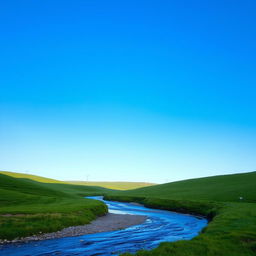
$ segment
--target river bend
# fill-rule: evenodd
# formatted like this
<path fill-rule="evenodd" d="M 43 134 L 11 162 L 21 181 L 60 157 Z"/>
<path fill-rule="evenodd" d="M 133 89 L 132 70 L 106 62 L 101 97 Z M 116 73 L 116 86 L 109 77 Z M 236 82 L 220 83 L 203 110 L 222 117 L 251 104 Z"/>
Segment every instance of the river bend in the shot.
<path fill-rule="evenodd" d="M 127 203 L 102 200 L 102 197 L 88 197 L 90 198 L 104 201 L 108 206 L 110 213 L 144 215 L 148 217 L 144 223 L 121 230 L 85 235 L 74 237 L 70 237 L 16 244 L 5 245 L 0 248 L 0 255 L 3 256 L 75 256 L 116 256 L 121 253 L 128 252 L 134 253 L 141 249 L 152 249 L 156 247 L 162 242 L 170 242 L 180 240 L 189 240 L 198 235 L 201 230 L 207 225 L 207 220 L 196 216 L 155 209 L 150 209 L 143 206 Z"/>

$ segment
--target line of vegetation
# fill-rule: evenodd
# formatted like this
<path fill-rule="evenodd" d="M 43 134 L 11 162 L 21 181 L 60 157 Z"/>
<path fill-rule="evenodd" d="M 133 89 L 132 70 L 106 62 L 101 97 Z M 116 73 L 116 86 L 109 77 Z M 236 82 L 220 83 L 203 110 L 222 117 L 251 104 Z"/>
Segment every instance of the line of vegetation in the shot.
<path fill-rule="evenodd" d="M 223 206 L 223 204 L 219 202 L 207 202 L 201 201 L 177 200 L 163 199 L 143 197 L 129 196 L 121 196 L 108 194 L 104 196 L 104 200 L 109 200 L 123 202 L 136 202 L 142 204 L 147 207 L 152 208 L 166 210 L 173 211 L 181 213 L 190 214 L 201 216 L 206 218 L 210 221 L 216 216 L 219 211 Z"/>

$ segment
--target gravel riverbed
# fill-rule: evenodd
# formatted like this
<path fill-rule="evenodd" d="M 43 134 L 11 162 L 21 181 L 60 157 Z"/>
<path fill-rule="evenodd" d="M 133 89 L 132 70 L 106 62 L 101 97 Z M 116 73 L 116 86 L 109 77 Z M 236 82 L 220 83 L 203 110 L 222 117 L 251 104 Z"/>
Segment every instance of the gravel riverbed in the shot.
<path fill-rule="evenodd" d="M 89 224 L 77 226 L 72 226 L 56 232 L 35 235 L 19 239 L 15 239 L 10 241 L 6 240 L 0 240 L 0 244 L 15 243 L 22 242 L 37 241 L 49 239 L 53 239 L 67 237 L 77 236 L 96 233 L 111 231 L 123 229 L 131 226 L 140 224 L 144 222 L 147 218 L 147 216 L 138 215 L 122 214 L 118 214 L 108 213 L 107 215 L 100 217 L 93 221 Z"/>

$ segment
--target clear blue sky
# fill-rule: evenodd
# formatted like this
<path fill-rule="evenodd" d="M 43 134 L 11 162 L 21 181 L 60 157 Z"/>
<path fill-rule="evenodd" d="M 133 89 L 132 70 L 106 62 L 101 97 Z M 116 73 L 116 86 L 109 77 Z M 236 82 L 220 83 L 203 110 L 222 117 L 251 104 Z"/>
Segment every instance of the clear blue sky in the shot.
<path fill-rule="evenodd" d="M 101 180 L 117 180 L 163 182 L 212 175 L 256 170 L 256 2 L 252 0 L 239 0 L 191 1 L 187 0 L 165 1 L 99 1 L 95 0 L 53 1 L 9 1 L 1 2 L 0 17 L 0 73 L 0 170 L 27 172 L 60 179 Z"/>

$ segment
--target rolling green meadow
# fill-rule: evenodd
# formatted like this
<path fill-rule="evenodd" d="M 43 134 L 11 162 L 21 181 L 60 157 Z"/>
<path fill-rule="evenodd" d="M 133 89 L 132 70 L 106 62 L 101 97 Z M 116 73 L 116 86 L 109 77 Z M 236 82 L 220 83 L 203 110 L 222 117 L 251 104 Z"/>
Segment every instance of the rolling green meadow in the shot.
<path fill-rule="evenodd" d="M 217 176 L 202 178 L 185 180 L 183 181 L 174 182 L 137 189 L 132 190 L 130 191 L 118 192 L 118 194 L 127 195 L 142 196 L 180 200 L 203 200 L 208 201 L 231 202 L 241 202 L 256 203 L 256 172 L 249 173 L 226 175 Z M 243 196 L 243 200 L 238 199 Z"/>
<path fill-rule="evenodd" d="M 88 223 L 97 217 L 106 214 L 107 208 L 103 203 L 96 201 L 82 198 L 84 196 L 94 194 L 102 194 L 106 189 L 98 187 L 77 186 L 68 184 L 58 183 L 44 183 L 33 180 L 29 178 L 17 178 L 6 175 L 1 172 L 0 177 L 0 239 L 13 239 L 19 237 L 23 237 L 40 233 L 51 232 L 56 231 L 68 226 L 84 224 Z M 49 182 L 50 180 L 40 177 L 40 180 Z"/>
<path fill-rule="evenodd" d="M 29 174 L 13 172 L 0 171 L 0 239 L 13 239 L 19 237 L 23 237 L 40 233 L 53 232 L 61 229 L 65 227 L 77 225 L 86 224 L 90 222 L 98 216 L 106 214 L 107 210 L 106 206 L 100 202 L 83 198 L 90 195 L 101 195 L 111 191 L 108 187 L 112 187 L 119 188 L 120 190 L 140 187 L 150 184 L 135 182 L 108 182 L 105 184 L 96 182 L 87 186 L 81 182 L 81 185 L 57 180 Z"/>
<path fill-rule="evenodd" d="M 207 217 L 210 222 L 200 235 L 189 241 L 180 241 L 172 243 L 163 243 L 157 248 L 151 251 L 139 251 L 135 256 L 206 256 L 249 256 L 256 255 L 256 172 L 240 174 L 227 175 L 188 180 L 160 185 L 128 191 L 115 193 L 111 195 L 106 196 L 107 199 L 122 201 L 135 201 L 143 204 L 148 207 L 177 211 L 178 212 L 199 214 Z M 243 197 L 242 201 L 239 197 Z M 127 256 L 131 254 L 123 254 Z"/>
<path fill-rule="evenodd" d="M 122 1 L 110 0 L 38 1 L 2 0 L 0 10 L 0 74 L 0 256 L 256 256 L 256 0 L 193 0 L 134 0 Z"/>
<path fill-rule="evenodd" d="M 48 178 L 40 176 L 22 173 L 4 171 L 0 171 L 0 174 L 2 174 L 10 176 L 16 178 L 24 178 L 32 180 L 39 182 L 45 183 L 66 184 L 80 185 L 87 186 L 100 187 L 117 190 L 128 190 L 140 188 L 155 185 L 154 183 L 140 182 L 106 182 L 86 181 L 62 181 Z"/>
<path fill-rule="evenodd" d="M 103 182 L 77 181 L 68 181 L 68 183 L 77 185 L 94 186 L 98 186 L 110 189 L 117 190 L 128 190 L 140 188 L 151 186 L 156 184 L 152 183 L 140 182 Z"/>
<path fill-rule="evenodd" d="M 107 210 L 106 206 L 100 202 L 83 198 L 88 195 L 104 195 L 105 199 L 141 203 L 148 207 L 204 216 L 209 220 L 209 224 L 200 235 L 189 241 L 167 242 L 163 243 L 156 249 L 149 251 L 138 251 L 135 256 L 239 256 L 249 256 L 256 255 L 256 172 L 200 178 L 128 190 L 113 190 L 97 186 L 90 186 L 69 184 L 59 181 L 31 175 L 1 172 L 0 177 L 0 239 L 12 239 L 40 233 L 56 231 L 69 226 L 84 224 L 88 223 L 97 217 L 106 214 Z M 123 254 L 127 256 L 132 254 Z"/>

